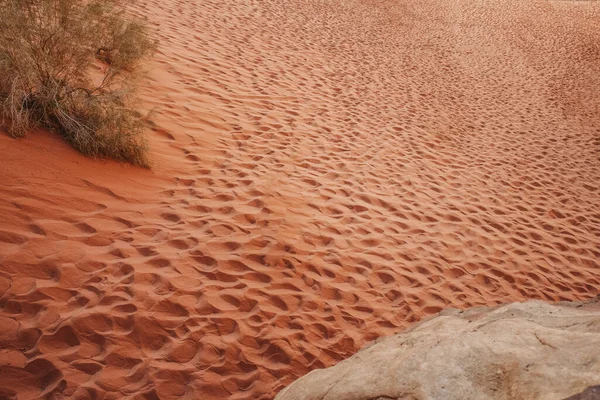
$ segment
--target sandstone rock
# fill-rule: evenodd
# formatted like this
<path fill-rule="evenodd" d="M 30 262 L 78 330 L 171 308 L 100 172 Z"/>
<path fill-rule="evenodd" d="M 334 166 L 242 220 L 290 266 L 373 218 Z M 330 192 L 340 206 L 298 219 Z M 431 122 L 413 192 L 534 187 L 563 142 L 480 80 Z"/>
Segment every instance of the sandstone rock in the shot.
<path fill-rule="evenodd" d="M 297 400 L 452 399 L 564 399 L 600 383 L 600 298 L 584 303 L 561 303 L 553 305 L 538 301 L 508 304 L 492 308 L 479 307 L 465 311 L 447 310 L 395 336 L 379 339 L 348 359 L 330 368 L 314 371 L 299 379 L 277 395 L 276 400 Z"/>

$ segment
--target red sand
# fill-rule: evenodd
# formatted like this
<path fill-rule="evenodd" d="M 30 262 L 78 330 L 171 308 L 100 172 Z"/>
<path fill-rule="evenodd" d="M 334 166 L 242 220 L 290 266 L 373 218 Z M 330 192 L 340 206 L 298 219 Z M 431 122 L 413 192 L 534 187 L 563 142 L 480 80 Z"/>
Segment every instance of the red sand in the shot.
<path fill-rule="evenodd" d="M 153 171 L 83 158 L 54 136 L 40 131 L 19 142 L 0 133 L 0 398 L 30 399 L 54 393 L 56 398 L 239 399 L 272 398 L 283 386 L 312 369 L 332 365 L 378 336 L 390 334 L 446 307 L 465 307 L 536 298 L 551 301 L 585 299 L 598 294 L 600 261 L 600 1 L 317 0 L 219 0 L 167 2 L 144 0 L 133 11 L 147 16 L 157 28 L 161 45 L 142 96 L 148 109 L 157 107 L 152 141 Z"/>

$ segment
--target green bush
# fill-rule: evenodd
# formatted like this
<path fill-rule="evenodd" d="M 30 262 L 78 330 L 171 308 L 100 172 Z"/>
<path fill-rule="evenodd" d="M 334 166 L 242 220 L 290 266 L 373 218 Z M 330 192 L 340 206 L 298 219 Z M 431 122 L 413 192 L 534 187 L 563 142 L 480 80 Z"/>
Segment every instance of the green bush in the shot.
<path fill-rule="evenodd" d="M 131 108 L 135 103 L 135 89 L 139 80 L 141 62 L 153 52 L 156 46 L 144 21 L 127 16 L 123 4 L 116 0 L 0 0 L 0 116 L 3 124 L 12 137 L 22 137 L 31 127 L 42 127 L 59 133 L 74 147 L 85 155 L 110 158 L 148 167 L 147 144 L 144 135 L 145 127 L 139 112 Z"/>

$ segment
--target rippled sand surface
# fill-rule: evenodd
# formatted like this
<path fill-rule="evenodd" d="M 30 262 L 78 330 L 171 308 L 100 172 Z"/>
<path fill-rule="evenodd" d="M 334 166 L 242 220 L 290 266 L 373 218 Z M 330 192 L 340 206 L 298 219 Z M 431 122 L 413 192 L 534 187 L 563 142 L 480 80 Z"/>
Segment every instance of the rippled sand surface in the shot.
<path fill-rule="evenodd" d="M 396 332 L 446 307 L 466 307 L 529 299 L 580 300 L 597 295 L 600 280 L 600 1 L 312 0 L 214 0 L 174 1 L 142 0 L 131 11 L 148 17 L 160 38 L 160 51 L 150 65 L 150 79 L 142 91 L 145 109 L 154 109 L 151 135 L 153 171 L 83 158 L 53 135 L 36 131 L 20 142 L 0 134 L 0 398 L 111 399 L 268 399 L 297 377 L 350 356 L 371 339 Z"/>

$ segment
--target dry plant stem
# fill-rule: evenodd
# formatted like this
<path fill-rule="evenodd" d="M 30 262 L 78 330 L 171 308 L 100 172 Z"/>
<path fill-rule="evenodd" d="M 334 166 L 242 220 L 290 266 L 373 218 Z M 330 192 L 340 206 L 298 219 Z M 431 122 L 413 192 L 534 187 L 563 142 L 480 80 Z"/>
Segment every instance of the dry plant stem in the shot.
<path fill-rule="evenodd" d="M 147 144 L 144 135 L 145 127 L 139 113 L 130 107 L 134 102 L 141 61 L 152 54 L 156 46 L 143 20 L 126 17 L 124 5 L 114 0 L 97 0 L 89 2 L 80 0 L 0 0 L 0 8 L 4 11 L 0 17 L 0 118 L 12 137 L 23 137 L 31 127 L 42 127 L 59 133 L 81 153 L 95 157 L 106 157 L 148 167 Z M 100 82 L 95 84 L 91 76 L 92 64 L 99 61 L 105 63 Z"/>

